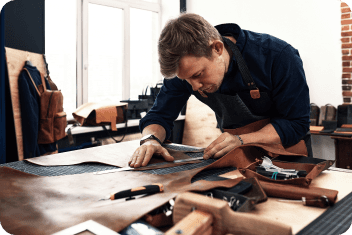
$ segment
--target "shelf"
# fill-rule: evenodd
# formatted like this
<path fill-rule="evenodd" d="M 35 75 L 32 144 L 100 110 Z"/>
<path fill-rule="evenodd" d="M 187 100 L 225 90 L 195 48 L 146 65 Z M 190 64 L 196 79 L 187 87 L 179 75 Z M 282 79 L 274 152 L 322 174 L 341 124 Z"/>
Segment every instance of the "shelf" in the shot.
<path fill-rule="evenodd" d="M 71 129 L 71 131 L 72 135 L 88 133 L 102 131 L 104 130 L 102 126 L 94 126 L 90 127 L 86 126 L 78 126 Z M 140 119 L 132 119 L 127 121 L 127 127 L 135 127 L 139 126 L 139 123 Z M 124 123 L 118 123 L 120 124 L 116 124 L 116 128 L 119 129 L 124 129 L 126 124 Z M 179 117 L 174 121 L 180 121 L 185 120 L 185 115 L 179 115 Z M 71 124 L 67 126 L 65 130 L 67 133 L 67 131 L 71 126 L 72 128 L 72 124 Z M 109 125 L 105 125 L 106 129 L 109 130 L 111 129 Z"/>

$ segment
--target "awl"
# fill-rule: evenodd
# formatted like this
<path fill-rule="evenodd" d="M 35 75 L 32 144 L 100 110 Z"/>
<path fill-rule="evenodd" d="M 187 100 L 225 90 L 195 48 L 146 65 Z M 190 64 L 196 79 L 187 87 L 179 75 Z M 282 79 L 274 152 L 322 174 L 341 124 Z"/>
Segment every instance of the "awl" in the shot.
<path fill-rule="evenodd" d="M 148 165 L 144 167 L 135 168 L 131 167 L 125 167 L 117 169 L 102 171 L 92 173 L 98 175 L 102 174 L 113 173 L 123 171 L 145 170 L 149 170 L 151 167 L 158 166 L 162 166 L 162 164 L 157 163 L 155 164 Z M 172 162 L 165 162 L 168 163 L 179 163 L 188 162 L 196 160 L 202 160 L 205 158 L 201 157 L 196 157 L 187 159 L 176 160 Z"/>

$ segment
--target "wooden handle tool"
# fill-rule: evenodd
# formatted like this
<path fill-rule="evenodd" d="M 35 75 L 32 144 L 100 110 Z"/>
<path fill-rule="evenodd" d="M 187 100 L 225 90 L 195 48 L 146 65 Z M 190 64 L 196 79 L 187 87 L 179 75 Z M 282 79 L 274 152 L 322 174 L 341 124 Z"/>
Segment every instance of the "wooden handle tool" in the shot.
<path fill-rule="evenodd" d="M 203 231 L 209 231 L 208 227 L 210 221 L 212 220 L 212 235 L 232 234 L 255 235 L 259 234 L 274 235 L 292 235 L 292 230 L 290 226 L 274 221 L 262 218 L 255 215 L 241 212 L 235 212 L 229 207 L 228 203 L 219 199 L 211 198 L 198 194 L 187 192 L 178 195 L 175 202 L 173 217 L 173 221 L 175 226 L 166 233 L 167 235 L 178 234 L 193 234 L 191 235 L 200 234 L 199 229 L 193 233 L 182 233 L 188 225 L 190 219 L 185 217 L 193 211 L 197 211 L 197 213 L 192 213 L 192 220 L 197 222 L 193 225 L 200 227 L 203 223 Z M 199 211 L 202 215 L 195 219 Z M 211 214 L 211 218 L 207 218 L 210 216 Z"/>

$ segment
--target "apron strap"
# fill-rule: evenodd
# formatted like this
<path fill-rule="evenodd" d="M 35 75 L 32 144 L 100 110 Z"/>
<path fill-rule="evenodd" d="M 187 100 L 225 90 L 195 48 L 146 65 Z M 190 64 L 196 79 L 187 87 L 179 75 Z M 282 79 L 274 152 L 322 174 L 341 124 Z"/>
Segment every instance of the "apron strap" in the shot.
<path fill-rule="evenodd" d="M 41 96 L 41 92 L 39 90 L 32 77 L 28 70 L 25 68 L 22 69 L 25 70 L 28 74 L 34 86 L 34 87 L 36 90 L 39 96 Z"/>
<path fill-rule="evenodd" d="M 249 87 L 251 96 L 253 99 L 257 99 L 260 98 L 260 94 L 259 90 L 256 85 L 251 75 L 244 59 L 241 53 L 236 44 L 232 42 L 232 41 L 225 37 L 222 37 L 225 43 L 229 46 L 233 53 L 236 59 L 239 70 L 246 85 Z"/>

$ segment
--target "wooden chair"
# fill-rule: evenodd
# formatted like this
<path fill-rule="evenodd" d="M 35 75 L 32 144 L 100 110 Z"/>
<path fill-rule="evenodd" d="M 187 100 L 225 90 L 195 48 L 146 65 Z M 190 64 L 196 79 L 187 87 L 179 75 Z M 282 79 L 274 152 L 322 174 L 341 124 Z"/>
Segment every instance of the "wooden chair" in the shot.
<path fill-rule="evenodd" d="M 187 103 L 186 115 L 183 136 L 182 144 L 199 147 L 206 147 L 212 143 L 215 139 L 221 135 L 221 132 L 219 128 L 217 128 L 217 122 L 214 111 L 212 110 L 206 105 L 200 101 L 194 96 L 192 95 L 189 99 Z"/>

